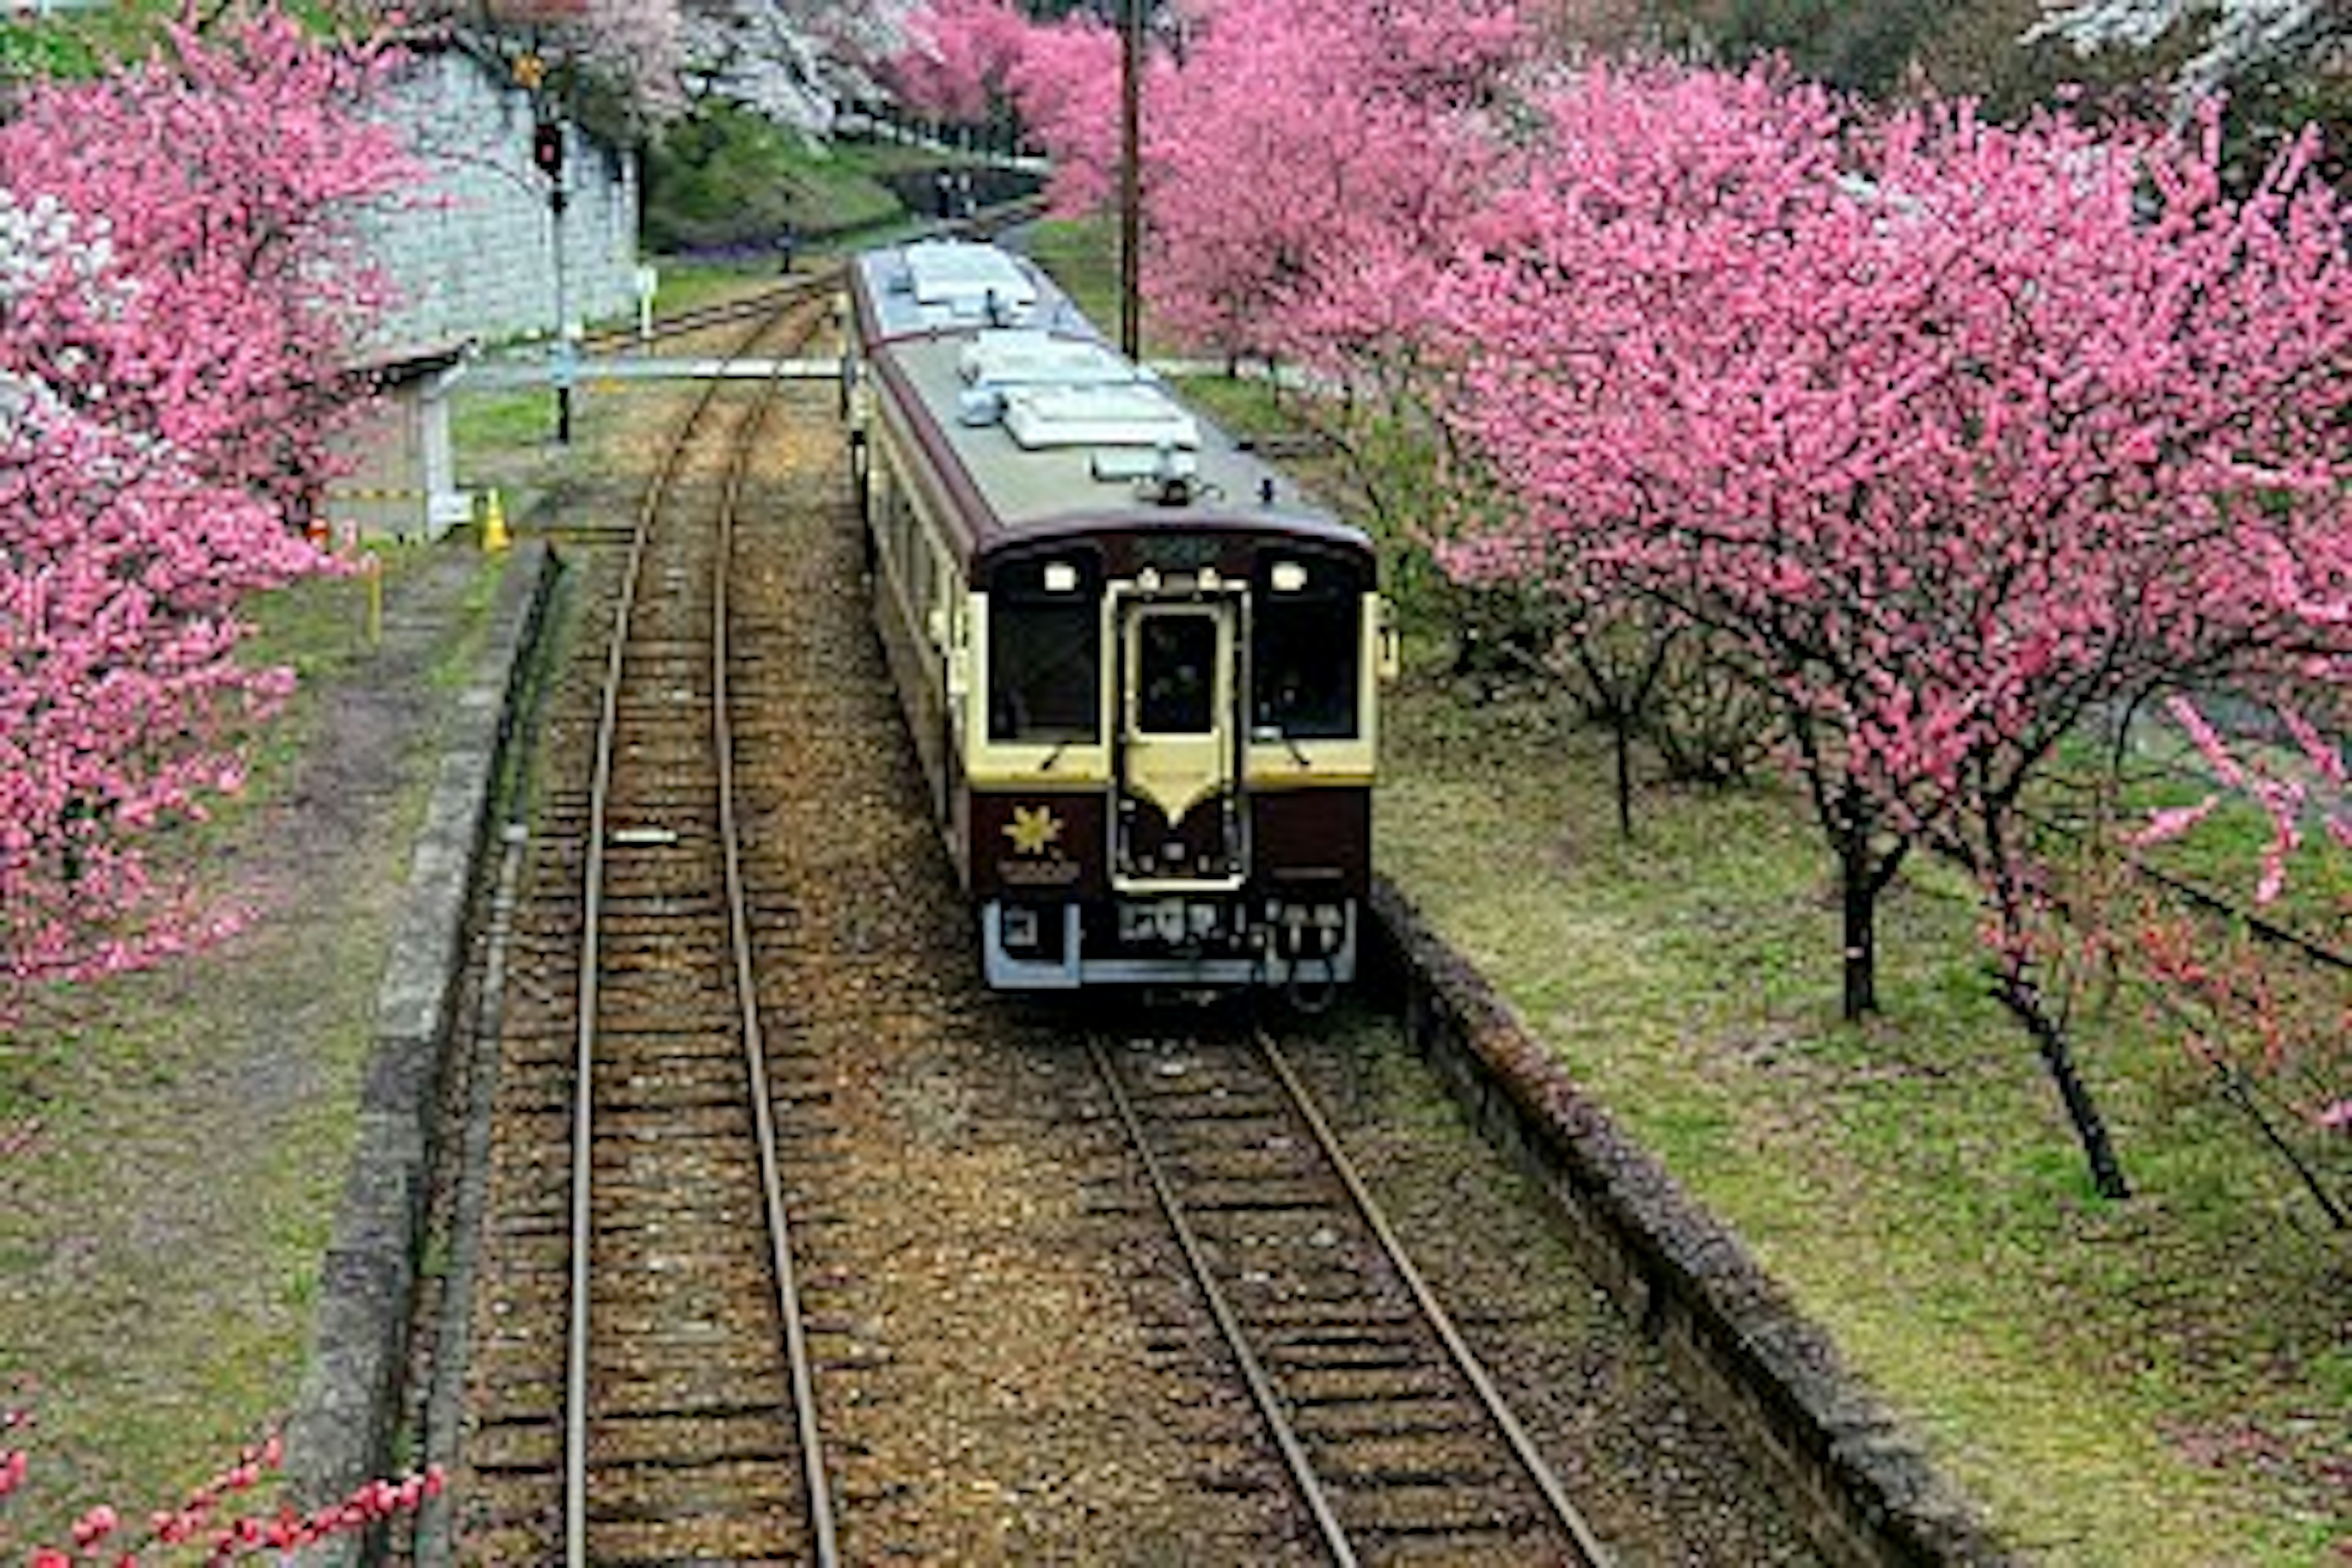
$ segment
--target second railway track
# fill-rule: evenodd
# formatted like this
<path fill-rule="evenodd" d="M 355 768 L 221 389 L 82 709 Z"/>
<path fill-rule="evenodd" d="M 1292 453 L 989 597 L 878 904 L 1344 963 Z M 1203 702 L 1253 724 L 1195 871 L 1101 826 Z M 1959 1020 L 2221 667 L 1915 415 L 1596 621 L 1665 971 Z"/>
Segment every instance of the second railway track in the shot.
<path fill-rule="evenodd" d="M 551 1379 L 543 1308 L 522 1341 L 477 1334 L 478 1414 L 513 1445 L 502 1459 L 484 1446 L 476 1507 L 503 1514 L 516 1548 L 564 1562 L 832 1561 L 833 1531 L 796 1300 L 751 963 L 731 799 L 727 600 L 731 524 L 776 392 L 772 384 L 725 389 L 714 383 L 692 409 L 647 492 L 614 604 L 586 800 L 563 802 L 579 881 L 569 1053 L 555 1016 L 527 1006 L 515 1015 L 504 1094 L 537 1109 L 543 1127 L 564 1106 L 566 1161 L 534 1160 L 529 1194 L 506 1194 L 510 1246 L 491 1282 L 493 1310 L 558 1293 L 566 1304 L 562 1378 Z M 804 340 L 823 320 L 820 307 L 805 304 L 766 318 L 752 336 Z M 551 1404 L 562 1415 L 561 1451 L 550 1443 Z M 530 996 L 560 1011 L 561 991 Z"/>
<path fill-rule="evenodd" d="M 1162 1040 L 1091 1041 L 1091 1055 L 1202 1292 L 1333 1562 L 1431 1560 L 1457 1563 L 1611 1565 L 1613 1560 L 1425 1283 L 1276 1042 L 1258 1029 Z"/>
<path fill-rule="evenodd" d="M 571 1313 L 566 1384 L 566 1562 L 703 1559 L 835 1561 L 833 1522 L 797 1294 L 754 983 L 734 802 L 727 598 L 736 510 L 776 389 L 765 384 L 740 401 L 716 493 L 700 501 L 674 495 L 676 466 L 656 478 L 633 544 L 610 651 L 591 802 L 573 1090 Z M 822 319 L 807 302 L 758 330 L 807 337 Z M 689 426 L 716 401 L 715 384 Z"/>

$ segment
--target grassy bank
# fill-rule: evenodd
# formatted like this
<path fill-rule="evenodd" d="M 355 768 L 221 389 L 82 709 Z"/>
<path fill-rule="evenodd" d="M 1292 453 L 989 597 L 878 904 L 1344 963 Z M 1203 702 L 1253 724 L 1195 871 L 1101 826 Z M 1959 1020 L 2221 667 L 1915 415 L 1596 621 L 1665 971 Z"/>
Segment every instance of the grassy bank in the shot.
<path fill-rule="evenodd" d="M 2139 1192 L 2126 1204 L 2101 1201 L 2029 1044 L 1985 993 L 1966 887 L 1927 870 L 1896 886 L 1886 909 L 1883 1016 L 1857 1027 L 1839 1020 L 1835 895 L 1822 847 L 1795 800 L 1769 788 L 1730 793 L 1646 788 L 1631 842 L 1616 834 L 1606 741 L 1535 689 L 1475 700 L 1427 668 L 1407 678 L 1392 703 L 1378 821 L 1380 863 L 1502 987 L 1570 1069 L 1742 1237 L 1921 1430 L 1939 1461 L 1990 1507 L 2008 1538 L 2040 1561 L 2078 1564 L 2322 1563 L 2352 1531 L 2352 1349 L 2345 1336 L 2352 1255 L 2174 1042 L 2126 1008 L 2096 1008 L 2080 1020 L 2088 1068 Z"/>
<path fill-rule="evenodd" d="M 303 680 L 289 710 L 258 738 L 250 785 L 200 828 L 157 846 L 158 858 L 198 865 L 216 898 L 247 911 L 245 928 L 218 946 L 150 971 L 47 991 L 0 1041 L 0 1406 L 28 1410 L 33 1426 L 0 1443 L 30 1449 L 27 1486 L 0 1507 L 0 1558 L 16 1562 L 37 1541 L 58 1542 L 79 1511 L 104 1500 L 134 1518 L 182 1496 L 289 1415 L 309 1350 L 320 1264 L 351 1155 L 361 1075 L 374 1037 L 376 995 L 451 684 L 475 658 L 499 563 L 455 543 L 386 552 L 384 639 L 372 640 L 365 579 L 313 580 L 247 605 L 261 629 L 254 661 L 290 663 Z"/>

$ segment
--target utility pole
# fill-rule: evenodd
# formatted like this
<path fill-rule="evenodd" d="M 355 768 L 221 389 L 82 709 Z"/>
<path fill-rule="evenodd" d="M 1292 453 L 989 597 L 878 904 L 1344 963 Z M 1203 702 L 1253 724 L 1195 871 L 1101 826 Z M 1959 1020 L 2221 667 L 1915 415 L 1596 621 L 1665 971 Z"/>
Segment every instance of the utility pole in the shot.
<path fill-rule="evenodd" d="M 1140 312 L 1139 280 L 1140 195 L 1139 168 L 1140 66 L 1143 12 L 1148 0 L 1123 0 L 1121 75 L 1122 130 L 1120 264 L 1121 351 L 1131 360 L 1139 360 Z"/>

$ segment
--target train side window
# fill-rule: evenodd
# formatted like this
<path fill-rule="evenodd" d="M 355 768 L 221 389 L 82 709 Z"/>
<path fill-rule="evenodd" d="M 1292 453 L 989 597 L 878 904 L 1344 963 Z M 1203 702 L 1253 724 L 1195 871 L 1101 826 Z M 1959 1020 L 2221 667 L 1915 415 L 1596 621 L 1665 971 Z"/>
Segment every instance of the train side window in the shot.
<path fill-rule="evenodd" d="M 1255 606 L 1252 658 L 1254 729 L 1294 739 L 1346 739 L 1359 734 L 1358 688 L 1360 671 L 1360 602 L 1351 582 L 1343 590 L 1313 590 L 1262 595 Z"/>
<path fill-rule="evenodd" d="M 992 575 L 987 618 L 987 668 L 989 737 L 993 742 L 1063 744 L 1093 742 L 1099 738 L 1101 696 L 1100 573 L 1091 562 L 1013 563 Z"/>

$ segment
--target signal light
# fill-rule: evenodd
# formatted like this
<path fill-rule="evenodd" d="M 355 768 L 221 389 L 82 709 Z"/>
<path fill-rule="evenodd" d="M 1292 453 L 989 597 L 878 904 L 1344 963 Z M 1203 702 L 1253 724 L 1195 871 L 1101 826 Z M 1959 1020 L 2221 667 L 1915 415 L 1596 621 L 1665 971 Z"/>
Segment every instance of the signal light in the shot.
<path fill-rule="evenodd" d="M 552 121 L 543 121 L 533 126 L 532 160 L 541 172 L 551 179 L 560 177 L 563 163 L 564 144 L 562 125 Z"/>

